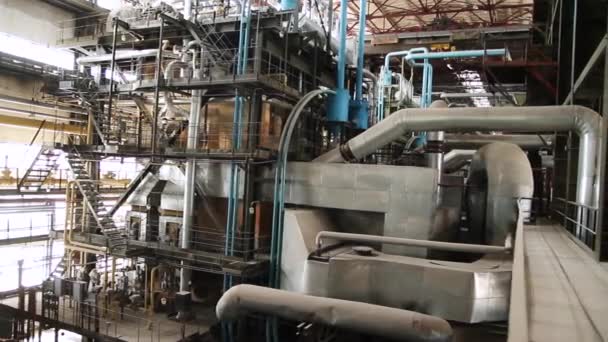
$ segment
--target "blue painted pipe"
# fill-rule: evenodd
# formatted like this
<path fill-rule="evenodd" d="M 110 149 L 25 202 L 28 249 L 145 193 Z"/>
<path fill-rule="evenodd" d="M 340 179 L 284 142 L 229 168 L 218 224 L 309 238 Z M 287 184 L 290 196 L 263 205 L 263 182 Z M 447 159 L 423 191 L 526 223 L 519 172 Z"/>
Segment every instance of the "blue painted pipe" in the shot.
<path fill-rule="evenodd" d="M 461 58 L 492 56 L 503 56 L 507 53 L 506 49 L 471 50 L 442 52 L 431 52 L 412 49 L 404 58 L 411 66 L 423 66 L 423 80 L 421 100 L 421 107 L 426 108 L 430 105 L 432 98 L 432 86 L 433 70 L 429 60 L 434 59 Z M 387 62 L 385 59 L 385 66 Z"/>
<path fill-rule="evenodd" d="M 333 122 L 348 122 L 349 118 L 349 106 L 350 96 L 347 89 L 345 87 L 346 52 L 347 7 L 348 0 L 340 0 L 341 7 L 340 16 L 339 39 L 338 61 L 337 70 L 337 81 L 335 94 L 330 96 L 328 103 L 328 121 Z"/>
<path fill-rule="evenodd" d="M 392 74 L 389 67 L 390 59 L 394 57 L 407 56 L 411 53 L 428 53 L 428 49 L 423 47 L 419 48 L 414 48 L 410 50 L 395 51 L 390 53 L 386 54 L 383 67 L 381 73 L 379 80 L 378 91 L 379 89 L 377 108 L 377 122 L 384 120 L 384 87 L 392 82 Z"/>
<path fill-rule="evenodd" d="M 391 82 L 391 73 L 389 67 L 390 58 L 394 57 L 403 56 L 411 66 L 423 66 L 423 83 L 421 101 L 421 107 L 427 107 L 431 104 L 432 84 L 432 77 L 433 73 L 432 66 L 429 62 L 430 59 L 463 58 L 472 57 L 495 56 L 503 56 L 507 54 L 506 49 L 471 50 L 465 51 L 433 52 L 429 52 L 427 48 L 416 48 L 409 50 L 399 51 L 388 53 L 385 57 L 385 61 L 382 74 L 379 81 L 379 87 L 377 115 L 378 122 L 384 119 L 384 93 L 383 88 L 387 83 Z"/>
<path fill-rule="evenodd" d="M 359 19 L 358 54 L 357 66 L 356 83 L 356 94 L 355 99 L 360 101 L 364 99 L 362 97 L 363 75 L 365 46 L 364 42 L 366 25 L 366 6 L 367 8 L 366 0 L 360 0 L 359 6 L 360 10 Z"/>
<path fill-rule="evenodd" d="M 235 234 L 237 223 L 238 195 L 240 184 L 240 180 L 239 169 L 235 162 L 231 164 L 230 181 L 225 240 L 225 255 L 230 256 L 234 255 Z M 250 27 L 250 21 L 251 5 L 249 1 L 245 0 L 242 5 L 240 16 L 240 28 L 236 70 L 237 75 L 243 74 L 246 70 L 248 55 L 248 47 Z M 236 150 L 240 149 L 241 143 L 241 135 L 242 131 L 241 126 L 244 99 L 237 90 L 235 94 L 235 102 L 233 116 L 232 148 Z M 233 281 L 232 276 L 224 275 L 224 289 L 227 290 L 232 286 Z M 229 333 L 228 341 L 232 340 L 231 326 L 227 326 L 226 329 Z"/>
<path fill-rule="evenodd" d="M 340 3 L 341 8 L 340 9 L 339 45 L 338 58 L 337 87 L 337 89 L 345 89 L 345 78 L 346 56 L 346 45 L 347 23 L 347 12 L 348 0 L 341 0 Z"/>
<path fill-rule="evenodd" d="M 420 107 L 422 108 L 426 108 L 425 101 L 426 103 L 426 98 L 425 94 L 427 89 L 428 89 L 428 81 L 429 83 L 428 76 L 428 60 L 425 60 L 423 65 L 423 69 L 422 90 Z"/>
<path fill-rule="evenodd" d="M 282 0 L 281 3 L 281 10 L 287 10 L 285 11 L 292 10 L 297 10 L 298 8 L 298 0 Z"/>
<path fill-rule="evenodd" d="M 408 62 L 411 61 L 423 59 L 436 59 L 459 58 L 475 57 L 492 56 L 502 56 L 506 55 L 506 49 L 490 49 L 486 50 L 468 50 L 460 51 L 438 52 L 431 52 L 419 53 L 413 51 L 405 57 Z"/>

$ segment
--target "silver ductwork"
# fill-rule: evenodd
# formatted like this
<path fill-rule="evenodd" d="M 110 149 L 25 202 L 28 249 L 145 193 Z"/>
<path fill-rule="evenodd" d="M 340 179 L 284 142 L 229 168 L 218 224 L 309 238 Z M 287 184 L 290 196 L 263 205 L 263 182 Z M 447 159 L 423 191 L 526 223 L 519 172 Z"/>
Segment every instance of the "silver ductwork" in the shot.
<path fill-rule="evenodd" d="M 322 241 L 326 239 L 338 241 L 346 241 L 366 244 L 389 244 L 405 246 L 409 246 L 453 252 L 480 253 L 484 254 L 493 253 L 505 253 L 511 251 L 510 241 L 503 246 L 496 246 L 459 243 L 438 241 L 414 239 L 399 238 L 366 234 L 358 234 L 329 231 L 322 231 L 316 234 L 315 243 L 318 249 L 322 249 Z"/>
<path fill-rule="evenodd" d="M 237 285 L 223 294 L 216 307 L 217 318 L 223 321 L 232 321 L 247 313 L 257 313 L 274 316 L 290 320 L 317 323 L 371 335 L 403 341 L 450 341 L 452 334 L 452 329 L 448 322 L 440 318 L 411 311 L 358 302 L 305 295 L 286 291 L 251 285 Z"/>
<path fill-rule="evenodd" d="M 596 196 L 592 193 L 596 167 L 596 160 L 602 123 L 599 115 L 591 109 L 580 106 L 541 106 L 539 107 L 519 107 L 463 108 L 403 109 L 392 114 L 385 119 L 341 146 L 315 159 L 318 162 L 339 162 L 359 160 L 387 144 L 400 138 L 408 131 L 448 131 L 455 132 L 480 131 L 538 132 L 559 131 L 573 131 L 580 137 L 579 150 L 577 192 L 576 200 L 580 204 L 597 207 Z"/>
<path fill-rule="evenodd" d="M 476 150 L 467 150 L 455 149 L 445 154 L 443 158 L 443 171 L 448 174 L 455 172 L 459 170 L 467 164 L 469 163 L 473 156 L 476 152 Z"/>
<path fill-rule="evenodd" d="M 115 61 L 130 59 L 134 59 L 148 57 L 156 57 L 158 53 L 158 49 L 147 49 L 143 50 L 116 50 Z M 86 65 L 99 63 L 104 62 L 109 62 L 112 58 L 112 54 L 105 54 L 101 55 L 79 57 L 76 61 L 78 65 Z"/>
<path fill-rule="evenodd" d="M 305 17 L 300 19 L 299 23 L 301 27 L 304 31 L 314 31 L 318 33 L 321 38 L 321 43 L 326 44 L 326 34 L 321 26 L 317 23 L 309 18 Z M 355 56 L 356 52 L 352 45 L 347 45 L 346 61 L 348 65 L 355 65 L 356 63 Z M 337 54 L 339 45 L 339 41 L 337 39 L 330 35 L 330 48 L 333 52 Z"/>
<path fill-rule="evenodd" d="M 163 93 L 165 101 L 165 108 L 163 108 L 164 115 L 165 119 L 188 118 L 189 114 L 190 114 L 188 110 L 178 107 L 173 103 L 172 97 L 169 91 L 164 91 Z M 165 81 L 170 81 L 173 77 L 173 75 L 176 69 L 185 69 L 188 76 L 192 75 L 192 67 L 188 63 L 177 60 L 173 60 L 165 67 L 164 77 Z"/>
<path fill-rule="evenodd" d="M 503 142 L 515 144 L 525 150 L 530 149 L 551 148 L 553 140 L 553 135 L 512 134 L 445 134 L 444 146 L 448 149 L 475 150 L 480 148 L 488 144 L 496 142 Z"/>
<path fill-rule="evenodd" d="M 399 255 L 379 250 L 383 244 L 384 237 L 374 237 L 379 233 L 366 221 L 366 229 L 354 228 L 354 224 L 338 226 L 334 222 L 335 211 L 316 208 L 295 209 L 291 208 L 285 210 L 285 234 L 283 238 L 283 257 L 281 261 L 281 289 L 309 295 L 361 302 L 421 312 L 451 321 L 470 323 L 502 321 L 507 319 L 510 280 L 511 276 L 511 254 L 505 252 L 508 246 L 484 246 L 449 244 L 433 241 L 393 239 L 386 239 L 401 243 L 406 241 L 410 248 L 425 251 L 430 246 L 434 247 L 483 252 L 499 252 L 487 255 L 473 262 L 457 262 L 428 259 L 428 253 L 409 253 L 424 256 L 423 258 Z M 361 241 L 344 245 L 334 244 L 354 236 L 342 232 L 357 233 L 353 235 Z M 315 243 L 315 236 L 321 236 L 325 248 L 320 251 Z M 320 233 L 328 228 L 337 229 L 335 233 Z M 421 206 L 429 206 L 430 201 L 418 200 Z M 361 245 L 372 247 L 372 251 L 363 249 Z M 377 183 L 371 180 L 368 184 Z"/>
<path fill-rule="evenodd" d="M 469 220 L 473 238 L 479 243 L 484 243 L 494 245 L 504 245 L 509 236 L 513 236 L 519 215 L 518 198 L 532 198 L 534 190 L 534 182 L 531 165 L 524 151 L 516 145 L 508 143 L 499 143 L 486 145 L 476 152 L 471 163 L 467 185 L 469 190 L 468 195 Z M 485 207 L 485 211 L 476 209 Z"/>
<path fill-rule="evenodd" d="M 436 146 L 437 150 L 426 154 L 427 162 L 427 166 L 437 170 L 440 175 L 441 175 L 443 167 L 443 154 L 440 149 L 440 146 Z M 427 147 L 429 147 L 429 143 L 435 145 L 437 144 L 441 145 L 444 140 L 445 132 L 441 131 L 432 131 L 427 133 Z M 448 108 L 448 104 L 442 100 L 437 100 L 432 102 L 429 108 Z"/>

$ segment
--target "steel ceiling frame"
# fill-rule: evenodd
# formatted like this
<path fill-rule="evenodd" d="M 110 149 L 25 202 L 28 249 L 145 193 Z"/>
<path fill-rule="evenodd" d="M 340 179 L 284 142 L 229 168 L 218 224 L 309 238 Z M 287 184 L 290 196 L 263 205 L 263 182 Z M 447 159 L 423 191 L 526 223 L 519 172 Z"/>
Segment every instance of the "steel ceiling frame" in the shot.
<path fill-rule="evenodd" d="M 510 0 L 476 0 L 472 3 L 462 0 L 369 0 L 366 20 L 369 33 L 378 34 L 424 31 L 433 30 L 433 24 L 438 19 L 447 20 L 449 27 L 441 29 L 480 27 L 508 26 L 531 22 L 533 13 L 533 2 L 514 3 Z M 350 0 L 348 4 L 348 16 L 347 31 L 349 35 L 355 35 L 358 28 L 359 7 L 358 0 Z M 333 10 L 338 11 L 340 6 L 338 3 Z"/>

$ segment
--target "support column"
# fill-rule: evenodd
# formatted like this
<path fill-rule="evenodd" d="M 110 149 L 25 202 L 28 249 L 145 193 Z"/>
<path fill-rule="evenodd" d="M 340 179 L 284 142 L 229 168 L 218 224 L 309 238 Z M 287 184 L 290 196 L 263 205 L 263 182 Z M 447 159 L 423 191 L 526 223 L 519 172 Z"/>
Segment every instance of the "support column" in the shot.
<path fill-rule="evenodd" d="M 598 174 L 599 176 L 597 188 L 596 192 L 598 196 L 598 222 L 596 228 L 595 254 L 597 259 L 601 261 L 604 261 L 608 255 L 608 251 L 602 250 L 604 240 L 606 240 L 604 227 L 605 203 L 605 197 L 604 193 L 606 188 L 606 160 L 608 131 L 608 47 L 606 47 L 604 54 L 604 77 L 602 103 L 602 124 L 603 122 L 602 133 L 603 136 L 600 153 L 598 154 L 600 159 L 598 163 L 599 170 Z M 607 36 L 608 34 L 608 27 L 607 29 Z"/>

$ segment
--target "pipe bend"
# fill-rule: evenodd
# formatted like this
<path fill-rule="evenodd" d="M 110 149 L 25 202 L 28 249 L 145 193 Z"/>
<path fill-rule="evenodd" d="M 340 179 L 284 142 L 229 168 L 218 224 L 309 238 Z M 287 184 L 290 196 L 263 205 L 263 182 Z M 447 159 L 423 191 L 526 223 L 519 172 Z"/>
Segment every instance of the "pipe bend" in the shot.
<path fill-rule="evenodd" d="M 572 131 L 580 136 L 579 149 L 577 185 L 577 203 L 589 206 L 598 207 L 598 199 L 594 194 L 598 189 L 593 189 L 594 178 L 596 174 L 597 157 L 600 140 L 600 132 L 602 124 L 600 115 L 591 109 L 580 106 L 540 106 L 538 107 L 503 107 L 481 108 L 440 108 L 418 109 L 409 108 L 397 111 L 359 135 L 346 142 L 347 150 L 358 160 L 363 158 L 385 145 L 399 138 L 407 131 L 439 131 L 462 132 L 481 130 L 490 130 L 529 133 L 548 131 Z M 318 162 L 344 162 L 344 158 L 333 150 L 315 159 Z"/>
<path fill-rule="evenodd" d="M 312 296 L 281 290 L 251 285 L 238 285 L 226 291 L 219 301 L 216 307 L 216 315 L 219 320 L 226 321 L 234 320 L 247 313 L 257 313 L 276 316 L 288 320 L 311 322 L 332 326 L 361 333 L 404 341 L 450 341 L 453 333 L 450 324 L 441 318 L 411 311 L 364 303 L 328 298 Z"/>
<path fill-rule="evenodd" d="M 188 77 L 192 75 L 192 70 L 191 66 L 187 63 L 179 60 L 173 60 L 167 64 L 166 69 L 165 67 L 164 78 L 165 80 L 169 80 L 172 78 L 173 74 L 175 68 L 186 69 Z"/>
<path fill-rule="evenodd" d="M 579 135 L 589 134 L 593 134 L 595 136 L 599 136 L 599 132 L 600 128 L 601 118 L 598 113 L 589 108 L 580 105 L 576 105 L 573 109 L 573 118 L 574 122 L 573 126 L 576 127 L 576 130 Z"/>

